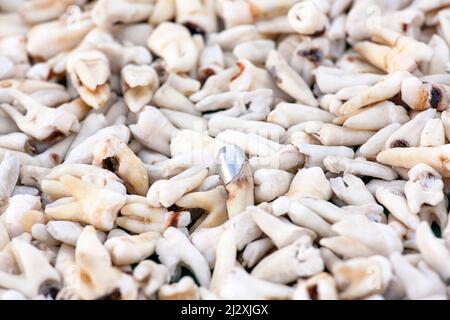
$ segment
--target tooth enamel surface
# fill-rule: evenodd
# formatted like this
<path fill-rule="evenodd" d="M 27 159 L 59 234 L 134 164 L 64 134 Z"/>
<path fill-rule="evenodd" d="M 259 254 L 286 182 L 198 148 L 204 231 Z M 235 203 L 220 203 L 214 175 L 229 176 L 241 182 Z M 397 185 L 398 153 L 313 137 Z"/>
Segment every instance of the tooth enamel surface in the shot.
<path fill-rule="evenodd" d="M 0 299 L 92 300 L 96 299 L 145 300 L 270 299 L 281 300 L 450 299 L 450 220 L 448 212 L 450 185 L 450 1 L 247 0 L 0 0 Z"/>

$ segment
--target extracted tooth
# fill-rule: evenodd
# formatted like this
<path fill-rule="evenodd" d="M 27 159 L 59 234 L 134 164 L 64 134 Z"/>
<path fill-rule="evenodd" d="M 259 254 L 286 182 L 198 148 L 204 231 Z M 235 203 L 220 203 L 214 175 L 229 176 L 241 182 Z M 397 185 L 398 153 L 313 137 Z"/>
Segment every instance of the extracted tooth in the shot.
<path fill-rule="evenodd" d="M 371 193 L 367 189 L 363 181 L 359 178 L 351 174 L 346 173 L 343 177 L 338 177 L 330 180 L 331 187 L 336 196 L 345 201 L 347 204 L 356 206 L 369 204 L 373 203 L 374 204 L 376 203 L 374 198 Z"/>
<path fill-rule="evenodd" d="M 180 269 L 180 262 L 181 262 L 188 266 L 194 274 L 199 282 L 203 286 L 209 286 L 211 275 L 208 264 L 203 256 L 200 252 L 189 240 L 182 232 L 175 228 L 171 227 L 164 232 L 163 236 L 157 241 L 156 252 L 161 262 L 169 268 L 172 277 L 177 276 L 181 270 Z"/>
<path fill-rule="evenodd" d="M 132 236 L 130 235 L 116 236 L 109 239 L 104 243 L 105 248 L 109 251 L 113 264 L 119 266 L 137 263 L 153 254 L 155 250 L 157 241 L 160 237 L 160 233 L 156 232 L 147 232 Z"/>
<path fill-rule="evenodd" d="M 372 130 L 377 131 L 393 123 L 398 123 L 402 124 L 410 120 L 406 110 L 404 108 L 389 101 L 383 101 L 366 108 L 358 110 L 355 115 L 349 114 L 343 117 L 342 125 L 345 127 L 358 130 Z M 333 122 L 336 124 L 340 124 L 340 118 L 336 118 Z"/>
<path fill-rule="evenodd" d="M 0 163 L 0 205 L 1 205 L 8 201 L 9 197 L 11 196 L 15 186 L 19 177 L 20 167 L 20 161 L 19 157 L 15 154 L 10 153 L 6 153 Z"/>
<path fill-rule="evenodd" d="M 148 1 L 118 0 L 99 0 L 94 5 L 92 11 L 92 18 L 98 26 L 106 28 L 118 23 L 124 23 L 128 24 L 142 21 L 148 18 L 152 14 L 153 10 L 154 4 Z"/>
<path fill-rule="evenodd" d="M 176 205 L 184 209 L 193 209 L 197 208 L 205 210 L 205 214 L 197 220 L 191 228 L 193 230 L 204 228 L 212 228 L 223 224 L 228 218 L 226 203 L 227 199 L 227 193 L 224 187 L 220 185 L 211 190 L 205 191 L 192 192 L 183 196 L 175 202 Z"/>
<path fill-rule="evenodd" d="M 311 121 L 306 124 L 305 128 L 305 132 L 312 135 L 318 139 L 323 145 L 330 146 L 348 146 L 346 147 L 356 146 L 360 145 L 366 142 L 374 133 L 373 131 L 361 130 L 355 130 L 343 127 L 328 123 L 324 123 L 316 121 Z"/>
<path fill-rule="evenodd" d="M 419 212 L 422 205 L 426 204 L 434 206 L 443 200 L 444 196 L 443 190 L 444 186 L 441 175 L 427 164 L 419 164 L 408 170 L 408 175 L 409 179 L 405 186 L 405 195 L 407 199 L 410 210 L 415 214 Z"/>
<path fill-rule="evenodd" d="M 318 167 L 312 167 L 310 168 L 304 168 L 298 171 L 294 177 L 291 183 L 288 191 L 286 195 L 289 198 L 293 200 L 297 200 L 305 197 L 309 197 L 319 199 L 328 200 L 331 198 L 332 194 L 331 186 L 322 169 Z"/>
<path fill-rule="evenodd" d="M 97 236 L 96 229 L 92 226 L 86 226 L 78 239 L 75 251 L 75 261 L 76 265 L 74 269 L 75 292 L 83 299 L 89 300 L 96 299 L 113 294 L 114 291 L 118 291 L 119 299 L 136 299 L 137 293 L 137 285 L 131 276 L 112 266 L 111 258 L 108 251 L 100 241 Z"/>
<path fill-rule="evenodd" d="M 305 281 L 303 280 L 299 280 L 296 288 L 292 298 L 294 300 L 338 300 L 338 295 L 335 280 L 330 274 L 325 272 L 321 272 L 309 278 Z"/>
<path fill-rule="evenodd" d="M 403 287 L 406 292 L 406 296 L 410 299 L 446 299 L 446 288 L 444 284 L 436 273 L 428 267 L 424 261 L 420 260 L 416 266 L 408 260 L 406 256 L 402 256 L 399 252 L 394 252 L 390 258 L 392 268 Z M 415 279 L 415 281 L 411 281 L 411 279 Z"/>
<path fill-rule="evenodd" d="M 364 297 L 373 294 L 383 294 L 387 288 L 393 276 L 389 260 L 382 256 L 375 255 L 375 256 L 364 258 L 355 258 L 340 262 L 333 266 L 332 273 L 336 280 L 337 286 L 343 291 L 338 295 L 342 299 L 355 299 Z"/>
<path fill-rule="evenodd" d="M 229 145 L 220 149 L 217 156 L 217 160 L 219 167 L 219 174 L 228 192 L 227 203 L 227 211 L 230 218 L 244 211 L 249 206 L 254 205 L 254 183 L 252 170 L 248 162 L 242 149 L 235 145 Z"/>
<path fill-rule="evenodd" d="M 299 102 L 312 106 L 318 106 L 318 102 L 314 96 L 310 89 L 301 76 L 294 71 L 284 59 L 282 55 L 273 49 L 269 54 L 266 61 L 266 67 L 269 71 L 278 87 Z"/>
<path fill-rule="evenodd" d="M 154 53 L 163 58 L 167 65 L 167 71 L 172 72 L 188 72 L 194 67 L 197 62 L 199 55 L 199 51 L 188 30 L 186 27 L 170 22 L 163 22 L 152 32 L 148 40 L 148 46 Z"/>
<path fill-rule="evenodd" d="M 302 236 L 306 236 L 313 240 L 316 238 L 316 234 L 312 231 L 308 229 L 297 226 L 287 221 L 282 220 L 276 217 L 262 209 L 257 207 L 250 207 L 248 209 L 251 213 L 252 217 L 257 225 L 273 242 L 277 248 L 282 248 L 294 242 Z"/>
<path fill-rule="evenodd" d="M 10 274 L 0 270 L 0 286 L 3 288 L 16 290 L 20 292 L 30 299 L 38 295 L 47 289 L 48 286 L 60 287 L 60 277 L 58 273 L 51 265 L 43 253 L 32 245 L 19 238 L 15 238 L 11 242 L 10 250 L 20 270 L 20 274 Z"/>
<path fill-rule="evenodd" d="M 125 102 L 132 112 L 139 112 L 145 105 L 149 104 L 152 99 L 153 95 L 159 86 L 159 79 L 153 67 L 146 65 L 136 65 L 130 64 L 121 69 L 121 84 Z"/>
<path fill-rule="evenodd" d="M 298 148 L 301 153 L 305 155 L 305 168 L 317 167 L 325 168 L 323 161 L 327 156 L 332 155 L 353 159 L 355 153 L 351 148 L 340 146 L 325 146 L 312 144 L 302 143 L 299 144 L 293 144 Z"/>
<path fill-rule="evenodd" d="M 308 1 L 310 0 L 295 4 L 289 11 L 288 16 L 289 22 L 292 28 L 298 33 L 304 35 L 309 35 L 313 36 L 325 32 L 329 22 L 327 17 L 314 2 L 315 1 Z"/>
<path fill-rule="evenodd" d="M 29 54 L 33 57 L 43 60 L 47 60 L 61 53 L 69 51 L 73 49 L 77 46 L 90 30 L 92 30 L 95 26 L 91 18 L 90 12 L 83 12 L 75 19 L 70 15 L 63 16 L 58 20 L 51 21 L 46 23 L 37 24 L 30 29 L 27 35 L 27 49 Z"/>
<path fill-rule="evenodd" d="M 403 248 L 403 245 L 401 240 L 394 230 L 388 225 L 371 221 L 366 217 L 362 215 L 351 215 L 332 225 L 332 230 L 341 236 L 347 237 L 363 245 L 372 251 L 385 256 L 388 256 L 394 252 L 402 252 Z M 321 245 L 323 240 L 320 241 Z"/>
<path fill-rule="evenodd" d="M 402 99 L 411 109 L 419 111 L 431 108 L 441 111 L 446 110 L 450 101 L 450 97 L 445 87 L 436 83 L 432 83 L 424 82 L 415 77 L 404 79 L 402 83 L 401 95 Z"/>
<path fill-rule="evenodd" d="M 296 124 L 308 121 L 312 121 L 331 122 L 335 117 L 334 115 L 326 111 L 319 108 L 313 107 L 308 106 L 300 104 L 281 102 L 270 112 L 266 120 L 280 125 L 285 128 L 288 128 Z"/>
<path fill-rule="evenodd" d="M 367 41 L 359 42 L 354 45 L 354 49 L 362 56 L 372 64 L 388 73 L 390 73 L 401 70 L 405 70 L 411 72 L 415 70 L 421 62 L 429 62 L 433 55 L 433 49 L 424 43 L 390 29 L 382 27 L 374 27 L 370 32 L 373 40 L 382 44 L 377 44 Z"/>
<path fill-rule="evenodd" d="M 359 148 L 356 153 L 357 156 L 362 156 L 369 160 L 375 160 L 377 155 L 383 150 L 386 142 L 389 137 L 402 126 L 398 123 L 393 123 L 383 128 L 376 133 L 371 137 L 363 144 Z"/>
<path fill-rule="evenodd" d="M 450 177 L 450 165 L 449 161 L 450 155 L 450 145 L 446 144 L 438 147 L 428 147 L 406 148 L 394 148 L 385 150 L 379 153 L 377 157 L 377 161 L 383 164 L 393 166 L 401 167 L 410 169 L 411 168 L 418 164 L 423 163 L 428 165 L 439 172 L 444 177 Z"/>
<path fill-rule="evenodd" d="M 448 281 L 450 277 L 450 250 L 446 246 L 444 240 L 436 237 L 433 233 L 429 225 L 424 221 L 422 221 L 417 228 L 416 233 L 416 239 L 417 245 L 422 256 L 426 263 L 437 272 L 438 272 L 444 281 Z"/>
<path fill-rule="evenodd" d="M 170 155 L 170 145 L 172 138 L 178 131 L 169 121 L 160 110 L 154 107 L 147 106 L 140 112 L 137 123 L 130 125 L 130 129 L 134 136 L 142 143 L 151 149 L 157 151 L 166 155 Z"/>
<path fill-rule="evenodd" d="M 158 264 L 151 260 L 142 260 L 133 270 L 133 277 L 141 283 L 143 283 L 143 289 L 144 293 L 147 298 L 152 298 L 155 294 L 161 287 L 161 286 L 170 282 L 170 273 L 167 267 L 162 264 Z"/>
<path fill-rule="evenodd" d="M 137 194 L 142 196 L 146 195 L 149 188 L 148 175 L 146 170 L 144 167 L 142 162 L 127 145 L 127 144 L 117 137 L 113 136 L 96 144 L 93 153 L 93 164 L 114 173 L 123 180 L 125 185 L 130 193 Z"/>
<path fill-rule="evenodd" d="M 119 211 L 126 202 L 126 196 L 122 194 L 105 189 L 99 187 L 75 177 L 66 174 L 59 179 L 63 184 L 72 194 L 74 198 L 64 198 L 46 207 L 45 212 L 49 217 L 59 220 L 63 220 L 78 221 L 91 224 L 101 230 L 112 230 Z"/>
<path fill-rule="evenodd" d="M 109 60 L 102 52 L 95 50 L 83 50 L 81 51 L 76 51 L 69 56 L 67 60 L 67 71 L 70 75 L 71 82 L 84 102 L 95 109 L 99 109 L 104 107 L 108 101 L 111 95 L 111 91 L 108 83 L 110 72 Z"/>
<path fill-rule="evenodd" d="M 14 107 L 8 104 L 3 104 L 0 106 L 2 110 L 10 116 L 22 131 L 39 140 L 43 140 L 48 139 L 54 136 L 63 135 L 68 135 L 79 130 L 79 126 L 78 119 L 72 113 L 56 108 L 50 108 L 40 103 L 30 96 L 14 88 L 9 88 L 9 94 L 16 99 L 26 110 L 25 116 Z"/>
<path fill-rule="evenodd" d="M 313 246 L 310 237 L 306 236 L 302 236 L 293 243 L 278 250 L 262 259 L 252 270 L 251 275 L 257 278 L 277 283 L 287 284 L 292 282 L 301 277 L 310 277 L 320 272 L 324 269 L 324 264 L 318 249 Z"/>
<path fill-rule="evenodd" d="M 433 109 L 429 109 L 418 114 L 413 118 L 409 121 L 404 124 L 387 139 L 385 145 L 386 149 L 399 147 L 403 148 L 408 147 L 415 147 L 419 146 L 420 142 L 421 134 L 428 120 L 433 119 L 437 111 Z"/>
<path fill-rule="evenodd" d="M 415 230 L 420 221 L 419 217 L 415 214 L 418 213 L 411 211 L 409 207 L 406 199 L 403 194 L 400 193 L 395 190 L 381 187 L 377 189 L 376 193 L 376 197 L 379 203 L 383 205 L 391 214 L 406 226 L 411 229 Z"/>
<path fill-rule="evenodd" d="M 257 170 L 254 172 L 255 192 L 255 199 L 257 203 L 266 202 L 271 201 L 284 194 L 289 190 L 289 186 L 294 176 L 293 174 L 282 170 L 272 169 L 266 169 L 262 168 Z"/>
<path fill-rule="evenodd" d="M 419 146 L 422 147 L 433 147 L 440 146 L 445 144 L 445 133 L 443 123 L 441 119 L 437 118 L 433 118 L 428 120 L 421 134 Z"/>
<path fill-rule="evenodd" d="M 389 99 L 393 97 L 398 94 L 401 90 L 401 86 L 404 79 L 411 77 L 410 73 L 406 71 L 396 71 L 386 76 L 381 80 L 375 84 L 371 87 L 358 94 L 350 99 L 344 103 L 340 109 L 340 112 L 344 115 L 351 113 L 365 106 L 378 102 Z"/>
<path fill-rule="evenodd" d="M 325 158 L 323 162 L 326 169 L 332 172 L 338 173 L 342 172 L 357 175 L 363 176 L 367 176 L 379 178 L 386 180 L 393 180 L 397 178 L 397 175 L 395 171 L 389 167 L 378 163 L 365 160 L 361 159 L 351 159 L 344 157 L 330 155 Z"/>
<path fill-rule="evenodd" d="M 208 174 L 208 169 L 201 166 L 192 167 L 173 177 L 168 180 L 159 180 L 152 184 L 147 194 L 147 202 L 151 205 L 157 207 L 163 206 L 168 208 L 172 205 L 185 194 L 197 188 L 201 184 Z"/>

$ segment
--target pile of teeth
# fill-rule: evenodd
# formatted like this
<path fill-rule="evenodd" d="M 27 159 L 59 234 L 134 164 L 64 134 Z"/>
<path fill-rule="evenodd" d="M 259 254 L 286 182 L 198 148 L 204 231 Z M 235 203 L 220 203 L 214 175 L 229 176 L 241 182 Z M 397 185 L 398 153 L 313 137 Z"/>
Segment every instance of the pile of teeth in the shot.
<path fill-rule="evenodd" d="M 448 299 L 450 294 L 450 227 L 447 198 L 450 185 L 450 0 L 302 0 L 0 0 L 0 299 Z"/>

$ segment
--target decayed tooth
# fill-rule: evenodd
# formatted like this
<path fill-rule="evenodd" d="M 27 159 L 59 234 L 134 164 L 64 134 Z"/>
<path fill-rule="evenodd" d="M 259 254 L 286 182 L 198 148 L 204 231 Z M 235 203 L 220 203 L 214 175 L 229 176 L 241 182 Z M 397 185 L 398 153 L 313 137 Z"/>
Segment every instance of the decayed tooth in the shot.
<path fill-rule="evenodd" d="M 379 81 L 383 79 L 383 75 L 372 73 L 357 73 L 345 70 L 346 69 L 328 67 L 326 66 L 319 66 L 316 70 L 316 82 L 320 90 L 325 94 L 330 93 L 334 94 L 335 93 L 342 89 L 343 90 L 349 87 L 364 85 L 372 86 Z"/>
<path fill-rule="evenodd" d="M 10 250 L 20 270 L 20 274 L 11 274 L 0 270 L 0 286 L 3 288 L 16 290 L 31 299 L 42 293 L 47 293 L 46 290 L 51 286 L 58 288 L 60 287 L 60 277 L 58 273 L 51 265 L 43 253 L 32 245 L 19 238 L 15 238 L 11 242 Z"/>
<path fill-rule="evenodd" d="M 349 114 L 343 117 L 334 119 L 334 124 L 341 124 L 345 127 L 358 130 L 373 130 L 377 131 L 393 123 L 398 123 L 402 124 L 410 120 L 409 116 L 404 108 L 389 101 L 383 101 L 366 108 L 358 110 L 355 115 Z"/>
<path fill-rule="evenodd" d="M 169 268 L 172 276 L 176 276 L 180 271 L 180 261 L 190 268 L 202 286 L 209 286 L 211 274 L 206 260 L 200 252 L 189 240 L 183 233 L 175 228 L 171 227 L 164 232 L 163 236 L 157 241 L 156 252 L 158 255 L 161 262 Z"/>
<path fill-rule="evenodd" d="M 126 202 L 126 197 L 122 194 L 108 190 L 106 190 L 87 182 L 69 175 L 65 175 L 59 179 L 63 184 L 72 194 L 74 198 L 64 198 L 57 201 L 46 207 L 45 212 L 50 218 L 61 220 L 65 220 L 78 221 L 91 224 L 101 230 L 112 230 L 119 211 Z"/>
<path fill-rule="evenodd" d="M 128 143 L 130 136 L 130 131 L 127 126 L 120 124 L 106 127 L 92 133 L 91 135 L 87 134 L 84 140 L 82 140 L 67 153 L 65 158 L 65 162 L 70 163 L 92 163 L 93 159 L 93 153 L 94 147 L 98 142 L 103 140 L 109 137 L 114 136 L 118 137 L 124 142 Z M 86 130 L 90 133 L 91 130 Z"/>
<path fill-rule="evenodd" d="M 270 73 L 277 86 L 289 95 L 294 98 L 299 102 L 312 106 L 318 106 L 318 102 L 308 86 L 305 82 L 288 64 L 284 59 L 281 54 L 274 50 L 272 50 L 269 54 L 266 61 L 266 68 Z"/>
<path fill-rule="evenodd" d="M 443 124 L 442 120 L 438 118 L 434 118 L 427 121 L 425 126 L 421 134 L 420 139 L 420 147 L 433 147 L 440 146 L 445 144 L 445 133 Z"/>
<path fill-rule="evenodd" d="M 338 173 L 342 172 L 357 175 L 363 176 L 367 176 L 379 178 L 386 180 L 393 180 L 397 178 L 396 172 L 392 169 L 388 167 L 378 163 L 365 160 L 361 159 L 350 159 L 345 157 L 330 155 L 325 158 L 323 162 L 325 167 L 332 172 Z"/>
<path fill-rule="evenodd" d="M 377 67 L 389 73 L 400 70 L 413 71 L 417 68 L 418 64 L 422 62 L 429 62 L 433 54 L 433 49 L 426 44 L 416 40 L 414 38 L 406 36 L 389 29 L 381 27 L 376 27 L 371 30 L 372 39 L 383 44 L 377 44 L 366 41 L 354 44 L 354 49 L 361 55 L 371 63 Z"/>
<path fill-rule="evenodd" d="M 104 244 L 105 248 L 109 251 L 113 264 L 119 266 L 137 263 L 153 254 L 155 250 L 157 241 L 160 238 L 160 234 L 156 232 L 148 232 L 133 236 L 130 235 L 115 236 L 107 240 Z"/>
<path fill-rule="evenodd" d="M 393 123 L 383 128 L 376 133 L 371 137 L 363 144 L 360 147 L 355 154 L 358 156 L 360 155 L 369 160 L 375 160 L 377 155 L 383 150 L 386 142 L 389 137 L 402 126 L 398 123 Z"/>
<path fill-rule="evenodd" d="M 290 9 L 288 14 L 289 22 L 292 28 L 297 32 L 304 35 L 311 35 L 320 34 L 324 32 L 329 24 L 328 18 L 313 1 L 308 0 L 295 5 Z"/>
<path fill-rule="evenodd" d="M 415 230 L 420 221 L 419 217 L 416 214 L 416 212 L 411 211 L 408 205 L 408 203 L 404 195 L 394 190 L 387 188 L 377 188 L 376 197 L 379 203 L 383 205 L 391 214 L 409 228 Z"/>
<path fill-rule="evenodd" d="M 306 236 L 313 240 L 316 238 L 316 234 L 312 231 L 308 229 L 295 225 L 285 220 L 282 220 L 262 209 L 257 207 L 250 207 L 247 209 L 251 214 L 253 219 L 257 225 L 273 242 L 277 248 L 282 248 L 288 245 L 293 243 L 302 236 Z"/>
<path fill-rule="evenodd" d="M 351 159 L 354 157 L 354 152 L 351 148 L 340 146 L 324 146 L 312 144 L 301 143 L 299 144 L 294 144 L 298 148 L 301 153 L 305 155 L 305 167 L 309 168 L 314 167 L 320 167 L 325 170 L 325 167 L 323 161 L 327 156 L 332 155 L 343 157 Z"/>
<path fill-rule="evenodd" d="M 414 77 L 403 79 L 401 93 L 402 99 L 411 109 L 420 111 L 431 108 L 441 111 L 447 109 L 450 98 L 446 87 L 437 83 L 432 83 L 424 82 Z"/>
<path fill-rule="evenodd" d="M 225 66 L 224 58 L 224 54 L 221 48 L 218 44 L 214 44 L 210 45 L 206 45 L 200 55 L 198 65 L 199 63 L 199 68 L 197 78 L 202 82 L 206 81 L 210 77 L 219 73 L 223 71 Z"/>
<path fill-rule="evenodd" d="M 343 127 L 328 123 L 324 123 L 316 121 L 311 121 L 306 124 L 305 129 L 305 133 L 311 134 L 319 140 L 323 145 L 330 146 L 348 146 L 346 147 L 356 146 L 360 145 L 366 142 L 374 133 L 373 131 L 361 130 L 355 130 Z"/>
<path fill-rule="evenodd" d="M 404 124 L 397 130 L 386 140 L 385 147 L 386 149 L 391 148 L 395 148 L 399 147 L 404 148 L 411 147 L 415 147 L 419 146 L 420 142 L 421 134 L 428 120 L 433 119 L 437 111 L 433 109 L 429 109 L 418 114 L 413 118 L 409 121 Z"/>
<path fill-rule="evenodd" d="M 178 175 L 168 180 L 159 180 L 152 184 L 147 194 L 147 200 L 150 205 L 157 207 L 163 206 L 165 207 L 169 207 L 173 204 L 185 194 L 195 189 L 201 184 L 208 174 L 208 170 L 202 166 L 197 166 L 186 170 Z"/>
<path fill-rule="evenodd" d="M 167 70 L 170 72 L 188 72 L 196 65 L 199 54 L 198 49 L 189 32 L 184 26 L 169 22 L 163 22 L 152 32 L 148 40 L 148 46 L 154 53 L 163 58 L 167 65 Z"/>
<path fill-rule="evenodd" d="M 450 278 L 450 271 L 449 267 L 450 259 L 450 250 L 446 246 L 444 240 L 437 238 L 433 233 L 430 227 L 427 222 L 423 221 L 418 225 L 416 232 L 416 239 L 418 247 L 422 256 L 426 263 L 440 275 L 445 282 Z"/>
<path fill-rule="evenodd" d="M 403 286 L 409 299 L 446 299 L 446 288 L 444 284 L 436 273 L 428 267 L 424 261 L 419 261 L 416 266 L 408 261 L 407 257 L 395 251 L 390 258 L 391 264 L 396 275 L 400 282 Z M 410 279 L 416 279 L 413 281 Z"/>
<path fill-rule="evenodd" d="M 342 178 L 338 177 L 330 180 L 331 187 L 336 196 L 343 200 L 350 205 L 363 205 L 373 203 L 375 203 L 375 199 L 365 186 L 364 182 L 359 178 L 351 174 L 346 173 Z"/>
<path fill-rule="evenodd" d="M 386 76 L 381 80 L 368 89 L 353 97 L 342 105 L 340 112 L 345 115 L 355 111 L 367 105 L 389 99 L 393 97 L 401 91 L 401 85 L 404 79 L 411 77 L 410 73 L 406 71 L 396 71 Z"/>
<path fill-rule="evenodd" d="M 100 142 L 94 147 L 93 158 L 94 156 L 93 164 L 104 168 L 117 174 L 124 182 L 130 193 L 135 193 L 139 195 L 146 195 L 149 187 L 148 178 L 148 174 L 141 161 L 125 143 L 117 137 L 113 136 Z"/>
<path fill-rule="evenodd" d="M 436 170 L 444 177 L 450 177 L 450 165 L 448 159 L 450 156 L 450 145 L 446 144 L 438 147 L 428 147 L 406 148 L 394 148 L 385 150 L 379 153 L 376 160 L 382 164 L 406 168 L 411 168 L 420 163 L 427 164 Z"/>
<path fill-rule="evenodd" d="M 103 108 L 109 100 L 111 94 L 108 82 L 110 74 L 109 60 L 104 54 L 99 51 L 93 50 L 87 50 L 85 51 L 77 51 L 70 55 L 67 61 L 67 70 L 70 76 L 72 83 L 83 101 L 87 104 L 95 109 Z"/>
<path fill-rule="evenodd" d="M 393 276 L 389 260 L 382 256 L 375 256 L 364 258 L 355 258 L 340 262 L 333 266 L 332 273 L 336 280 L 337 286 L 343 291 L 338 295 L 342 299 L 355 299 L 365 297 L 371 294 L 383 294 L 387 288 Z"/>
<path fill-rule="evenodd" d="M 331 122 L 335 117 L 334 115 L 326 111 L 319 108 L 307 106 L 305 105 L 282 102 L 277 105 L 274 110 L 270 112 L 266 120 L 280 125 L 285 128 L 288 128 L 294 125 L 307 121 L 312 121 Z"/>
<path fill-rule="evenodd" d="M 159 86 L 159 81 L 155 70 L 151 66 L 143 65 L 139 66 L 130 64 L 121 70 L 122 90 L 124 95 L 124 99 L 127 105 L 132 112 L 138 112 L 146 105 L 150 102 L 156 90 Z"/>
<path fill-rule="evenodd" d="M 313 246 L 310 238 L 306 236 L 302 236 L 293 243 L 267 256 L 258 263 L 252 270 L 251 275 L 257 278 L 277 283 L 287 284 L 292 282 L 301 277 L 309 277 L 322 271 L 324 266 L 319 250 Z"/>
<path fill-rule="evenodd" d="M 19 177 L 20 167 L 20 162 L 19 157 L 15 154 L 10 153 L 6 153 L 0 163 L 0 204 L 2 204 L 8 200 L 12 193 Z"/>
<path fill-rule="evenodd" d="M 255 199 L 257 203 L 263 202 L 267 202 L 271 201 L 284 194 L 289 190 L 289 186 L 294 176 L 293 174 L 282 170 L 272 169 L 266 169 L 262 168 L 257 170 L 254 172 L 255 192 Z"/>
<path fill-rule="evenodd" d="M 413 213 L 417 213 L 420 211 L 420 207 L 424 204 L 428 204 L 434 206 L 443 200 L 444 196 L 443 190 L 444 186 L 441 176 L 439 173 L 429 166 L 425 164 L 418 164 L 409 170 L 408 175 L 409 179 L 405 186 L 405 194 L 408 201 L 408 206 Z"/>
<path fill-rule="evenodd" d="M 30 55 L 39 59 L 47 60 L 65 51 L 69 51 L 76 47 L 90 30 L 94 28 L 94 24 L 90 17 L 90 13 L 82 13 L 75 19 L 70 15 L 64 16 L 58 20 L 53 21 L 36 25 L 31 28 L 28 34 L 28 38 L 27 49 Z"/>
<path fill-rule="evenodd" d="M 130 23 L 142 21 L 148 18 L 151 14 L 153 10 L 153 4 L 147 1 L 119 0 L 100 0 L 94 4 L 92 11 L 92 18 L 97 25 L 103 27 L 108 27 L 118 23 Z"/>
<path fill-rule="evenodd" d="M 148 106 L 140 113 L 137 124 L 130 125 L 130 129 L 134 136 L 142 143 L 151 149 L 162 153 L 166 155 L 170 155 L 170 144 L 172 138 L 178 131 L 157 108 Z"/>
<path fill-rule="evenodd" d="M 116 220 L 116 225 L 133 233 L 139 234 L 152 231 L 162 233 L 168 226 L 172 225 L 176 227 L 184 227 L 188 225 L 190 220 L 190 216 L 189 213 L 183 212 L 170 212 L 165 208 L 158 208 L 149 206 L 146 202 L 145 198 L 143 198 L 142 202 L 131 202 L 123 206 L 120 212 L 122 214 Z"/>
<path fill-rule="evenodd" d="M 391 227 L 382 223 L 373 222 L 363 215 L 351 215 L 332 225 L 332 230 L 342 236 L 355 240 L 368 248 L 377 254 L 388 256 L 395 252 L 401 252 L 403 249 L 402 241 Z"/>

